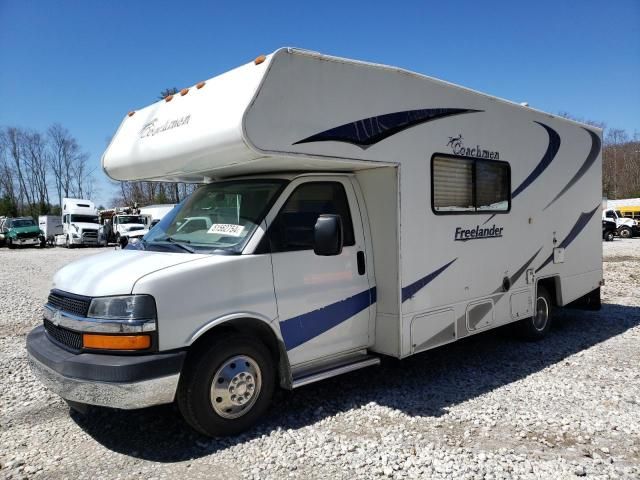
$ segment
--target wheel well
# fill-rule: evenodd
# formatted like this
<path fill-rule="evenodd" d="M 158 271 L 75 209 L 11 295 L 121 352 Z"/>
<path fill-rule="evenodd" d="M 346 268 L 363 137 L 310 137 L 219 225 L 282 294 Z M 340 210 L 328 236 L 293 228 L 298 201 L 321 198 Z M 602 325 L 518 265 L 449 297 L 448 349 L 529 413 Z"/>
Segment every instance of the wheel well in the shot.
<path fill-rule="evenodd" d="M 559 306 L 561 302 L 559 285 L 560 283 L 560 277 L 549 277 L 539 280 L 537 283 L 538 286 L 543 286 L 547 291 L 551 297 L 554 306 Z"/>
<path fill-rule="evenodd" d="M 252 318 L 238 318 L 223 323 L 212 328 L 196 339 L 191 346 L 188 353 L 187 358 L 197 352 L 206 347 L 212 337 L 226 333 L 241 333 L 257 339 L 267 347 L 278 370 L 281 385 L 285 388 L 290 388 L 291 380 L 291 373 L 285 346 L 276 336 L 271 327 L 263 321 Z"/>

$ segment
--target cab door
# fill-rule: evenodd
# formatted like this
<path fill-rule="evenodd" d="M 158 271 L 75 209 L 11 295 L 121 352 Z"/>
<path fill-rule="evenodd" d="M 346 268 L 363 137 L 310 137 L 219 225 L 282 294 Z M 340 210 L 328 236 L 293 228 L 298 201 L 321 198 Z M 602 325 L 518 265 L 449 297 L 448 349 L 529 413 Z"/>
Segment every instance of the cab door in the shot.
<path fill-rule="evenodd" d="M 271 248 L 274 283 L 281 333 L 288 352 L 291 365 L 297 365 L 368 347 L 369 343 L 370 310 L 375 302 L 375 288 L 370 285 L 362 222 L 354 190 L 349 177 L 331 176 L 299 177 L 287 187 L 267 221 L 269 225 L 267 237 Z M 320 256 L 313 253 L 314 225 L 321 214 L 338 214 L 342 219 L 344 243 L 341 254 L 331 256 Z"/>

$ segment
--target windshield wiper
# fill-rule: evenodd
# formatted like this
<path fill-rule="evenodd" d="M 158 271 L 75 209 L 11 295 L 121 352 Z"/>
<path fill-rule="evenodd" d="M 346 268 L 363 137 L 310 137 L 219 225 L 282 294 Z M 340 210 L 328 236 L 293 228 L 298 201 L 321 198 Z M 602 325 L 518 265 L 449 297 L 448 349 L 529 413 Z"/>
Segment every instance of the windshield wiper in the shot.
<path fill-rule="evenodd" d="M 183 242 L 178 241 L 171 237 L 172 236 L 167 236 L 167 237 L 159 239 L 155 241 L 165 241 L 177 246 L 190 253 L 194 253 L 197 251 L 191 247 L 187 245 L 184 244 L 186 243 L 190 243 L 190 241 L 186 240 Z"/>

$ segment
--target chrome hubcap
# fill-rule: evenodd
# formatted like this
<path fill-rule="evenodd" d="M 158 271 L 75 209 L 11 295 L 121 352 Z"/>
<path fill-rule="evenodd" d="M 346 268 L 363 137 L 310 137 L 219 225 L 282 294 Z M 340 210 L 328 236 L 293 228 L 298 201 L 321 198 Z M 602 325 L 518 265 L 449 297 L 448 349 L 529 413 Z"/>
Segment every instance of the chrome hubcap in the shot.
<path fill-rule="evenodd" d="M 546 299 L 543 297 L 538 297 L 536 304 L 536 313 L 533 319 L 533 324 L 537 331 L 541 331 L 545 328 L 548 320 L 549 308 Z"/>
<path fill-rule="evenodd" d="M 248 356 L 240 355 L 226 360 L 215 374 L 211 386 L 211 403 L 216 413 L 224 418 L 233 419 L 241 416 L 248 412 L 258 398 L 261 388 L 261 373 L 257 362 Z"/>

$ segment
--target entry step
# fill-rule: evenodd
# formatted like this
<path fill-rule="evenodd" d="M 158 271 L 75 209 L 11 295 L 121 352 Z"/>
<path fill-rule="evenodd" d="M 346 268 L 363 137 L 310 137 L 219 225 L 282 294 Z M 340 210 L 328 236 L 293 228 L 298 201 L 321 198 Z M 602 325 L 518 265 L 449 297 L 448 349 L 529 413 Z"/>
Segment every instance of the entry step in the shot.
<path fill-rule="evenodd" d="M 364 353 L 358 353 L 347 357 L 343 357 L 321 365 L 302 369 L 293 372 L 293 377 L 292 388 L 296 388 L 339 375 L 356 370 L 367 367 L 380 364 L 380 358 Z"/>

